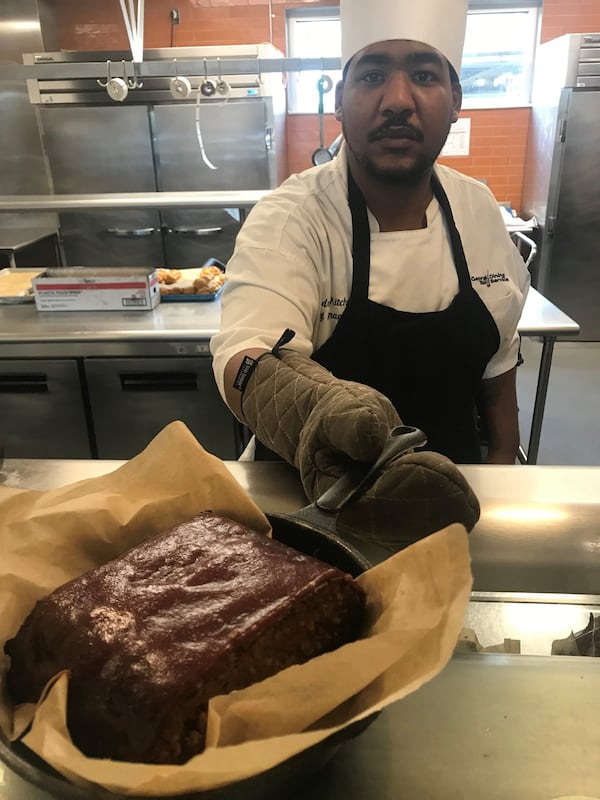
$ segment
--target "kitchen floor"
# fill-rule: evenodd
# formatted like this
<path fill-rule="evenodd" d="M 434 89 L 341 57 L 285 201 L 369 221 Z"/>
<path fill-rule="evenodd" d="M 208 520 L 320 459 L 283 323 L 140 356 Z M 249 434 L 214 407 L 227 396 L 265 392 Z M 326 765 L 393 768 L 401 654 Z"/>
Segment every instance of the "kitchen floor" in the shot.
<path fill-rule="evenodd" d="M 565 342 L 555 343 L 537 464 L 549 465 L 600 465 L 600 342 Z M 517 383 L 521 437 L 522 444 L 527 449 L 542 343 L 536 339 L 523 338 L 521 347 L 524 363 L 518 368 Z"/>

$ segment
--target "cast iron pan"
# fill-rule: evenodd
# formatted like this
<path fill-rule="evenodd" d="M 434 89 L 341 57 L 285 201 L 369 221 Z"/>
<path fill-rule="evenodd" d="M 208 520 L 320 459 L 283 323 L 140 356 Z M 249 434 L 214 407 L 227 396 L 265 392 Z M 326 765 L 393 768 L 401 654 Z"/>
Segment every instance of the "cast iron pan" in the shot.
<path fill-rule="evenodd" d="M 291 514 L 267 514 L 273 528 L 273 537 L 287 545 L 331 564 L 356 577 L 372 565 L 363 554 L 331 532 L 337 512 L 351 499 L 370 485 L 390 462 L 408 450 L 425 443 L 425 435 L 416 429 L 402 426 L 392 430 L 388 443 L 376 463 L 368 470 L 360 469 L 343 477 L 326 493 L 313 504 Z M 215 790 L 174 796 L 166 800 L 279 800 L 283 797 L 293 798 L 302 785 L 332 758 L 344 742 L 363 732 L 377 718 L 376 713 L 335 734 L 271 769 L 254 777 Z M 126 800 L 124 796 L 113 793 L 101 787 L 83 788 L 69 782 L 20 742 L 9 743 L 0 731 L 0 759 L 14 774 L 6 773 L 5 778 L 11 800 L 43 800 L 50 796 L 67 800 Z"/>
<path fill-rule="evenodd" d="M 293 798 L 297 789 L 329 761 L 344 742 L 362 732 L 374 719 L 374 715 L 319 743 L 266 772 L 232 785 L 209 791 L 175 796 L 172 800 L 270 800 L 280 800 L 284 797 Z M 20 742 L 9 743 L 0 732 L 0 760 L 28 784 L 15 776 L 5 775 L 11 800 L 48 800 L 48 795 L 66 800 L 124 800 L 126 799 L 101 787 L 83 788 L 69 782 Z M 273 520 L 276 527 L 272 536 L 285 544 L 340 568 L 355 577 L 371 566 L 360 553 L 331 534 L 292 520 Z"/>
<path fill-rule="evenodd" d="M 370 468 L 358 463 L 312 504 L 291 513 L 279 513 L 267 514 L 273 530 L 274 537 L 300 550 L 303 542 L 311 542 L 314 549 L 312 554 L 327 562 L 332 557 L 345 559 L 344 563 L 335 564 L 356 577 L 353 567 L 362 563 L 362 571 L 390 556 L 392 552 L 372 542 L 357 539 L 358 550 L 339 536 L 336 531 L 337 515 L 348 503 L 370 487 L 392 462 L 408 451 L 426 444 L 428 438 L 421 430 L 408 426 L 397 426 L 390 431 L 387 442 L 375 463 Z"/>

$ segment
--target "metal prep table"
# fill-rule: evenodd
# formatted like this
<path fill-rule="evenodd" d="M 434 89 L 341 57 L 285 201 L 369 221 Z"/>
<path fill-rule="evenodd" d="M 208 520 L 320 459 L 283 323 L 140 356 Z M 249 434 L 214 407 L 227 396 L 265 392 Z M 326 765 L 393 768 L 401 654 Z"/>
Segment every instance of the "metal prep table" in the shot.
<path fill-rule="evenodd" d="M 600 797 L 600 727 L 595 700 L 600 688 L 600 670 L 597 660 L 579 657 L 474 653 L 455 655 L 442 673 L 415 693 L 386 709 L 364 733 L 344 746 L 333 760 L 293 797 L 323 800 L 345 797 L 349 800 L 401 800 L 550 800 L 572 796 Z M 598 609 L 600 589 L 600 467 L 509 467 L 485 465 L 461 468 L 480 498 L 483 516 L 470 537 L 475 585 L 466 620 L 478 618 L 480 639 L 486 635 L 484 609 L 506 611 L 487 615 L 493 627 L 501 617 L 505 622 L 504 636 L 515 636 L 514 626 L 520 624 L 523 637 L 540 633 L 522 624 L 523 609 L 543 607 L 551 609 L 545 621 L 554 620 L 553 636 L 568 636 L 572 619 L 565 613 L 574 608 Z M 305 503 L 298 477 L 288 465 L 274 463 L 225 462 L 234 476 L 265 511 L 290 511 Z M 14 487 L 44 489 L 105 473 L 123 462 L 105 461 L 37 461 L 7 460 L 0 474 L 1 484 Z M 32 788 L 0 766 L 0 800 L 48 800 L 48 796 Z"/>
<path fill-rule="evenodd" d="M 0 228 L 0 253 L 7 255 L 9 268 L 17 268 L 16 258 L 16 254 L 28 247 L 42 242 L 51 238 L 57 266 L 62 264 L 62 255 L 60 249 L 58 230 L 51 228 L 44 228 L 36 227 L 19 229 L 11 228 Z"/>
<path fill-rule="evenodd" d="M 519 333 L 523 336 L 541 338 L 543 342 L 541 358 L 539 368 L 529 441 L 527 453 L 521 445 L 519 452 L 520 462 L 528 464 L 536 464 L 539 450 L 539 446 L 554 347 L 557 338 L 574 337 L 578 336 L 580 329 L 579 324 L 569 317 L 531 286 L 518 326 Z"/>
<path fill-rule="evenodd" d="M 37 312 L 32 304 L 0 306 L 0 358 L 43 358 L 151 356 L 181 356 L 208 355 L 210 337 L 219 330 L 220 318 L 220 302 L 161 304 L 153 312 Z M 528 295 L 519 325 L 522 336 L 542 337 L 543 343 L 528 449 L 520 448 L 520 461 L 534 465 L 537 460 L 554 345 L 557 337 L 576 336 L 580 330 L 578 324 L 532 288 Z"/>

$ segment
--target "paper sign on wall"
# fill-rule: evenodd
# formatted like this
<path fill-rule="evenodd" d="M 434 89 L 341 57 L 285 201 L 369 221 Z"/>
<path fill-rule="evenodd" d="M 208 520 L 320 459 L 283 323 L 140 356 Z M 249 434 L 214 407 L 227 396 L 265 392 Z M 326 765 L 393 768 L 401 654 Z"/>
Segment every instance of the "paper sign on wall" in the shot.
<path fill-rule="evenodd" d="M 443 156 L 469 156 L 471 118 L 459 118 L 456 122 L 451 125 L 450 131 L 448 137 L 440 155 Z"/>

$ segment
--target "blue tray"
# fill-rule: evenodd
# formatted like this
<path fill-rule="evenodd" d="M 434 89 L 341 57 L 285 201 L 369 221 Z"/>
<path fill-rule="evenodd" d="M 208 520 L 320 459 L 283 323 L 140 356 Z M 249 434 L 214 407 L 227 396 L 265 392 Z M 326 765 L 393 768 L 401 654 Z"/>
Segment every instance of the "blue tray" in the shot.
<path fill-rule="evenodd" d="M 161 295 L 161 303 L 170 303 L 174 302 L 178 303 L 183 302 L 207 302 L 216 300 L 221 294 L 225 286 L 222 286 L 217 292 L 208 294 L 167 294 Z"/>
<path fill-rule="evenodd" d="M 174 302 L 178 303 L 183 302 L 208 302 L 216 300 L 221 294 L 224 288 L 224 284 L 217 292 L 208 294 L 161 294 L 161 302 Z M 211 258 L 204 263 L 201 268 L 213 266 L 217 266 L 225 273 L 225 265 L 216 258 Z M 187 268 L 181 268 L 182 272 Z"/>

